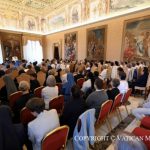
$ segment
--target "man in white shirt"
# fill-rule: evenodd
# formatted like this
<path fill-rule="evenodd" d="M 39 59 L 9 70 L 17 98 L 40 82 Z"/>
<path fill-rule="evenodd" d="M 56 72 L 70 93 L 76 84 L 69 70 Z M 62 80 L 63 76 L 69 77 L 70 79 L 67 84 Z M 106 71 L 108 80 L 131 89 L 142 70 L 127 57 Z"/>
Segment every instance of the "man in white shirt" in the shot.
<path fill-rule="evenodd" d="M 120 86 L 119 84 L 118 88 L 120 92 L 120 93 L 125 94 L 127 92 L 128 88 L 129 88 L 128 83 L 125 79 L 126 79 L 126 73 L 122 71 L 119 73 L 120 81 Z"/>
<path fill-rule="evenodd" d="M 58 115 L 56 110 L 54 109 L 48 111 L 44 110 L 45 106 L 45 105 L 44 101 L 40 98 L 32 98 L 27 102 L 26 107 L 31 110 L 33 115 L 36 116 L 36 119 L 35 119 L 28 124 L 28 134 L 29 140 L 31 140 L 33 148 L 33 150 L 41 150 L 41 142 L 45 135 L 49 132 L 60 126 L 59 119 Z"/>

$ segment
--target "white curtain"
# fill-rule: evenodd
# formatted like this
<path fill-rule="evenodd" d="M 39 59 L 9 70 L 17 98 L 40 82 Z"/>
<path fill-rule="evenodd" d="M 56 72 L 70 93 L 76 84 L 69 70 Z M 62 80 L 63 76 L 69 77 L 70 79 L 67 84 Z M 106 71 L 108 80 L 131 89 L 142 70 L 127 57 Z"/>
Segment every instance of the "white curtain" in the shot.
<path fill-rule="evenodd" d="M 0 42 L 0 64 L 4 63 L 3 62 L 3 57 L 2 52 L 1 41 Z"/>
<path fill-rule="evenodd" d="M 38 63 L 42 63 L 41 62 L 43 58 L 43 55 L 42 46 L 41 46 L 39 41 L 32 41 L 28 40 L 26 45 L 23 47 L 23 51 L 24 59 L 25 59 L 29 62 L 39 61 L 38 62 Z"/>

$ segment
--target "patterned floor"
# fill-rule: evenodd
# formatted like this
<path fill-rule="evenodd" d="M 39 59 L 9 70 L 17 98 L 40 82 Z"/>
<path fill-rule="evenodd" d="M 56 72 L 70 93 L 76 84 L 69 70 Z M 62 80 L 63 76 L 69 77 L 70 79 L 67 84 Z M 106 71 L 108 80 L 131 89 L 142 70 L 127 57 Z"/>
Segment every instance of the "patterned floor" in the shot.
<path fill-rule="evenodd" d="M 113 141 L 111 140 L 115 138 L 114 136 L 115 136 L 120 132 L 124 130 L 134 119 L 135 118 L 131 115 L 129 115 L 129 116 L 125 118 L 121 123 L 120 121 L 120 124 L 115 127 L 111 132 L 106 135 L 106 137 L 107 137 L 109 138 L 105 138 L 105 139 L 101 141 L 97 141 L 95 144 L 93 149 L 96 150 L 106 150 L 108 147 L 109 146 L 111 145 Z M 112 138 L 112 139 L 110 138 L 111 136 Z"/>

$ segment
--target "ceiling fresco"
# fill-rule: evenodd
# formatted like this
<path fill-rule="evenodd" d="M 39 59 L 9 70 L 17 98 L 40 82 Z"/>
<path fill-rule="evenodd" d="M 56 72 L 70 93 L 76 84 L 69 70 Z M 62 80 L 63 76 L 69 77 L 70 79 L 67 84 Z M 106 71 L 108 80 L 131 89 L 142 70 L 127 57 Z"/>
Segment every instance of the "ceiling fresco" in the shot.
<path fill-rule="evenodd" d="M 56 30 L 61 29 L 72 26 L 73 25 L 80 25 L 89 21 L 90 20 L 98 20 L 112 15 L 113 14 L 120 14 L 118 13 L 123 12 L 125 13 L 130 10 L 137 9 L 141 9 L 145 8 L 145 6 L 150 8 L 150 0 L 0 0 L 0 29 L 19 30 L 27 32 L 37 32 L 42 34 L 51 32 Z"/>

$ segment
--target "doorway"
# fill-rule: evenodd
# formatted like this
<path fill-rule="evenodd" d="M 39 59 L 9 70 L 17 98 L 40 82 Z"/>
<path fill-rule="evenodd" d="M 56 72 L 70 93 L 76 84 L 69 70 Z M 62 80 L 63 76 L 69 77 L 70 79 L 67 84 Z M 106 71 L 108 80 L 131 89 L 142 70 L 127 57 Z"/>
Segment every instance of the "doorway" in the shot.
<path fill-rule="evenodd" d="M 54 58 L 58 60 L 60 59 L 59 54 L 59 47 L 55 45 L 54 48 Z"/>

